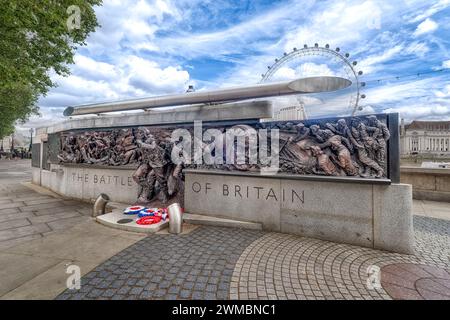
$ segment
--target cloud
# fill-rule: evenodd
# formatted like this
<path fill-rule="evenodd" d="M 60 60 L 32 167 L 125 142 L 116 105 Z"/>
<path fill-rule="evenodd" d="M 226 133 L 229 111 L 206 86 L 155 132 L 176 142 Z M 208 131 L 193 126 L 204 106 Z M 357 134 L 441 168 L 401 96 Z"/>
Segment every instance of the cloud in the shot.
<path fill-rule="evenodd" d="M 386 83 L 382 86 L 367 90 L 367 103 L 375 108 L 379 112 L 399 112 L 400 116 L 408 121 L 418 119 L 435 119 L 450 120 L 450 85 L 441 88 L 441 84 L 449 81 L 448 76 L 439 76 L 441 77 L 405 81 L 397 84 L 393 83 Z"/>
<path fill-rule="evenodd" d="M 414 16 L 416 17 L 410 18 L 406 17 L 407 20 L 412 23 L 416 22 L 421 21 L 432 16 L 437 13 L 449 7 L 450 5 L 450 0 L 441 0 L 436 2 L 436 3 L 429 7 L 424 10 L 420 10 L 422 8 L 417 8 L 418 10 L 414 10 L 414 15 L 418 12 L 423 12 L 418 15 Z M 423 3 L 423 1 L 419 0 L 419 3 Z"/>
<path fill-rule="evenodd" d="M 414 36 L 418 37 L 417 36 L 433 32 L 438 29 L 438 25 L 436 22 L 429 18 L 427 18 L 427 19 L 418 25 L 414 33 Z"/>
<path fill-rule="evenodd" d="M 412 117 L 416 114 L 425 118 L 445 114 L 448 103 L 448 76 L 427 75 L 427 79 L 410 78 L 403 82 L 403 76 L 440 68 L 450 68 L 448 34 L 450 0 L 426 2 L 419 0 L 405 0 L 394 4 L 387 1 L 357 0 L 337 1 L 325 0 L 254 2 L 211 0 L 109 0 L 95 10 L 101 27 L 87 38 L 87 46 L 77 50 L 71 76 L 67 78 L 51 75 L 60 86 L 51 89 L 47 97 L 39 99 L 43 119 L 33 118 L 30 123 L 37 124 L 60 120 L 63 108 L 70 105 L 181 92 L 185 91 L 187 84 L 194 84 L 197 90 L 257 83 L 274 60 L 295 47 L 302 48 L 305 43 L 312 47 L 316 43 L 322 46 L 329 42 L 331 48 L 341 47 L 341 53 L 350 52 L 350 62 L 359 61 L 355 69 L 364 71 L 362 81 L 369 81 L 363 92 L 368 98 L 362 101 L 365 112 L 381 112 L 385 110 L 400 110 Z M 345 71 L 337 61 L 327 56 L 320 59 L 307 56 L 282 66 L 274 76 L 273 81 L 312 75 L 342 75 Z M 351 114 L 350 99 L 355 93 L 353 87 L 338 94 L 304 95 L 308 115 L 315 116 Z M 372 80 L 397 77 L 402 80 L 378 83 Z"/>
<path fill-rule="evenodd" d="M 129 76 L 129 84 L 146 92 L 156 93 L 167 93 L 180 92 L 186 85 L 189 80 L 189 73 L 181 68 L 180 66 L 169 66 L 164 68 L 160 68 L 157 63 L 135 56 L 131 56 L 127 58 L 127 69 Z"/>
<path fill-rule="evenodd" d="M 369 56 L 366 58 L 360 61 L 359 66 L 363 69 L 366 74 L 372 73 L 383 66 L 380 64 L 389 60 L 393 57 L 397 55 L 402 52 L 403 48 L 404 49 L 402 45 L 397 45 L 395 46 L 387 49 L 383 52 L 380 54 L 376 54 Z"/>
<path fill-rule="evenodd" d="M 72 74 L 85 77 L 94 80 L 106 80 L 118 77 L 118 72 L 114 65 L 105 62 L 97 61 L 89 57 L 80 54 L 76 54 L 74 58 L 75 64 L 72 70 Z"/>

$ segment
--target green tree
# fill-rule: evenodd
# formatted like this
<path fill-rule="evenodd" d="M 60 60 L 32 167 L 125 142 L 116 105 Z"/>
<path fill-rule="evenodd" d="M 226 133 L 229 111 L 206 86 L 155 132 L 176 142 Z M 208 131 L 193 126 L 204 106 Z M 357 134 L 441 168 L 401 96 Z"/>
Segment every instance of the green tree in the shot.
<path fill-rule="evenodd" d="M 57 85 L 51 79 L 50 74 L 54 73 L 63 76 L 68 76 L 70 72 L 68 65 L 74 63 L 73 58 L 77 47 L 85 45 L 86 37 L 99 25 L 97 21 L 93 7 L 101 4 L 102 0 L 2 0 L 0 14 L 0 138 L 11 133 L 17 121 L 26 121 L 30 115 L 39 113 L 37 103 L 39 96 L 47 94 L 48 89 Z"/>

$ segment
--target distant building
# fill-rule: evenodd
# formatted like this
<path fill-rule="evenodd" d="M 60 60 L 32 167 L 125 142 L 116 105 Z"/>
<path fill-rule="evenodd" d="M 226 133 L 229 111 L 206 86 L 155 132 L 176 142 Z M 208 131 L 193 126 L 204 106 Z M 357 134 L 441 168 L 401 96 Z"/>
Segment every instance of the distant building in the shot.
<path fill-rule="evenodd" d="M 11 140 L 12 142 L 11 136 L 7 136 L 2 139 L 0 139 L 0 151 L 9 152 L 11 148 Z"/>
<path fill-rule="evenodd" d="M 12 135 L 6 136 L 1 139 L 0 140 L 0 150 L 1 152 L 3 148 L 3 152 L 10 152 L 11 150 L 12 144 L 12 140 L 14 137 L 14 148 L 17 149 L 28 149 L 29 147 L 30 138 L 24 135 L 22 132 L 17 131 Z"/>
<path fill-rule="evenodd" d="M 303 106 L 288 106 L 290 107 L 286 107 L 282 108 L 274 113 L 273 121 L 274 120 L 282 121 L 287 120 L 302 120 L 306 119 L 306 114 Z"/>
<path fill-rule="evenodd" d="M 400 130 L 400 146 L 402 155 L 417 155 L 442 156 L 450 156 L 450 121 L 414 121 L 407 125 L 404 124 L 404 120 L 402 118 Z"/>
<path fill-rule="evenodd" d="M 298 99 L 298 105 L 293 105 L 285 107 L 282 107 L 277 110 L 274 111 L 274 116 L 270 119 L 262 119 L 262 121 L 278 121 L 299 120 L 303 120 L 307 119 L 306 111 L 305 110 L 305 106 L 302 100 Z"/>

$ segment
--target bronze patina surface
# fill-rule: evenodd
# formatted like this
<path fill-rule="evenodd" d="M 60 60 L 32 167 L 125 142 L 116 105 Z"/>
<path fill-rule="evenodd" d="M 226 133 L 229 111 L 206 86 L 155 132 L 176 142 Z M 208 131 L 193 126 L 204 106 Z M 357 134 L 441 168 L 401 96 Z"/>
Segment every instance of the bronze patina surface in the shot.
<path fill-rule="evenodd" d="M 263 122 L 255 124 L 216 125 L 204 125 L 203 130 L 214 128 L 224 133 L 231 128 L 238 128 L 243 132 L 261 129 L 267 129 L 269 140 L 271 136 L 270 132 L 275 129 L 279 130 L 279 173 L 286 173 L 298 175 L 314 175 L 340 177 L 377 178 L 384 179 L 388 178 L 388 145 L 391 134 L 388 128 L 386 115 L 371 115 L 367 116 L 323 119 L 301 121 Z M 249 145 L 246 143 L 246 163 L 229 163 L 226 151 L 223 152 L 223 161 L 212 164 L 198 164 L 193 158 L 188 162 L 175 164 L 171 158 L 172 149 L 179 141 L 172 139 L 172 132 L 180 126 L 167 127 L 147 126 L 149 127 L 122 128 L 107 130 L 92 130 L 60 133 L 61 147 L 58 157 L 59 163 L 68 163 L 91 164 L 109 166 L 133 166 L 137 168 L 132 178 L 139 186 L 138 202 L 162 204 L 166 205 L 180 199 L 184 185 L 183 169 L 210 169 L 232 171 L 257 172 L 264 166 L 259 162 L 251 163 L 248 158 Z M 213 154 L 217 145 L 212 141 L 200 141 L 202 148 Z M 263 144 L 257 142 L 256 151 L 263 147 L 270 155 L 270 141 Z M 194 146 L 194 129 L 192 125 L 183 126 L 190 134 Z M 237 145 L 231 157 L 236 157 Z"/>

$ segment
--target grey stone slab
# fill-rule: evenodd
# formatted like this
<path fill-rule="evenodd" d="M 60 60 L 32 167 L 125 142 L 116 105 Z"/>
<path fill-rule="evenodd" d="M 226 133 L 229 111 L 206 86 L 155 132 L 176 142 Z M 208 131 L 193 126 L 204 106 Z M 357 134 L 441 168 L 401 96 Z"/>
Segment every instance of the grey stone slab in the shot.
<path fill-rule="evenodd" d="M 0 231 L 9 229 L 16 228 L 24 226 L 30 225 L 30 221 L 25 218 L 21 218 L 23 219 L 17 219 L 6 221 L 0 222 Z"/>
<path fill-rule="evenodd" d="M 237 220 L 235 219 L 227 219 L 208 216 L 206 215 L 190 214 L 186 212 L 183 215 L 183 221 L 191 224 L 208 225 L 240 228 L 247 229 L 262 230 L 262 226 L 261 223 L 257 223 Z"/>
<path fill-rule="evenodd" d="M 4 214 L 0 214 L 0 227 L 3 222 L 11 220 L 22 219 L 32 217 L 34 217 L 34 214 L 30 212 L 16 212 L 14 213 Z"/>
<path fill-rule="evenodd" d="M 16 197 L 11 200 L 14 202 L 21 202 L 36 201 L 49 199 L 53 199 L 55 198 L 45 195 L 41 195 L 30 190 L 30 192 L 25 195 L 22 195 L 22 197 Z"/>
<path fill-rule="evenodd" d="M 33 299 L 48 300 L 53 299 L 67 288 L 66 283 L 69 274 L 66 273 L 68 265 L 77 265 L 80 269 L 82 275 L 88 272 L 94 268 L 95 264 L 77 261 L 64 260 L 53 266 L 11 291 L 1 297 L 1 299 L 11 299 L 18 300 L 16 299 L 27 300 Z"/>
<path fill-rule="evenodd" d="M 37 233 L 39 234 L 34 234 L 30 235 L 3 241 L 0 241 L 0 250 L 2 250 L 10 248 L 24 243 L 30 241 L 42 238 L 42 234 Z"/>
<path fill-rule="evenodd" d="M 62 195 L 81 200 L 90 201 L 97 198 L 100 193 L 106 193 L 112 201 L 127 203 L 132 203 L 136 201 L 136 196 L 138 191 L 138 187 L 132 179 L 132 175 L 136 169 L 131 168 L 123 169 L 115 169 L 108 167 L 100 167 L 52 165 L 58 172 L 42 171 L 41 178 L 41 185 L 54 191 Z M 75 202 L 69 200 L 64 202 L 65 205 L 75 204 Z"/>
<path fill-rule="evenodd" d="M 88 221 L 89 217 L 84 217 L 77 214 L 76 216 L 68 218 L 60 219 L 46 223 L 53 230 L 62 230 L 74 227 L 75 224 L 81 223 L 87 221 Z"/>
<path fill-rule="evenodd" d="M 189 172 L 184 176 L 186 177 L 185 188 L 185 211 L 194 214 L 202 214 L 206 215 L 252 222 L 258 222 L 263 224 L 263 228 L 267 230 L 279 231 L 280 225 L 280 217 L 279 213 L 280 203 L 280 183 L 279 179 L 258 178 L 242 176 L 215 176 L 203 174 L 196 174 Z"/>
<path fill-rule="evenodd" d="M 332 215 L 314 213 L 300 212 L 286 209 L 282 209 L 281 214 L 281 232 L 294 234 L 307 237 L 311 237 L 320 239 L 369 247 L 373 247 L 372 224 L 372 218 L 339 217 Z"/>
<path fill-rule="evenodd" d="M 354 244 L 373 248 L 373 228 L 372 217 L 373 211 L 372 194 L 373 186 L 347 183 L 318 182 L 295 180 L 282 180 L 281 184 L 285 194 L 285 199 L 281 206 L 281 231 L 289 233 L 345 243 Z M 302 201 L 298 201 L 297 193 L 301 197 Z"/>
<path fill-rule="evenodd" d="M 41 204 L 49 203 L 60 202 L 61 200 L 62 199 L 50 198 L 46 198 L 44 199 L 30 200 L 24 201 L 27 206 L 31 206 Z"/>
<path fill-rule="evenodd" d="M 0 201 L 6 200 L 10 202 L 11 202 L 13 198 L 15 198 L 14 196 L 2 195 L 4 194 L 0 192 Z"/>
<path fill-rule="evenodd" d="M 47 203 L 29 206 L 25 206 L 21 207 L 21 211 L 25 212 L 41 210 L 47 209 L 51 209 L 60 206 L 64 206 L 63 202 L 62 201 L 58 201 L 58 202 Z"/>
<path fill-rule="evenodd" d="M 83 215 L 86 215 L 91 216 L 92 214 L 92 206 L 87 206 L 85 207 L 81 207 L 78 209 L 75 210 Z"/>
<path fill-rule="evenodd" d="M 46 209 L 44 209 L 33 211 L 34 215 L 39 216 L 46 215 L 50 215 L 62 213 L 68 213 L 76 211 L 80 209 L 80 208 L 84 208 L 82 206 L 82 204 L 78 205 L 66 206 L 60 206 L 50 209 L 52 210 Z"/>
<path fill-rule="evenodd" d="M 52 214 L 45 215 L 35 216 L 29 218 L 29 221 L 34 224 L 41 223 L 45 223 L 49 222 L 56 221 L 63 219 L 75 217 L 79 217 L 81 216 L 79 212 L 73 211 L 69 211 L 71 212 L 64 212 Z"/>
<path fill-rule="evenodd" d="M 42 233 L 47 232 L 51 230 L 46 224 L 35 224 L 37 225 L 33 225 L 25 226 L 17 228 L 5 230 L 0 231 L 0 241 L 14 239 L 14 238 L 18 238 L 32 234 Z"/>
<path fill-rule="evenodd" d="M 33 255 L 37 253 L 42 257 L 55 257 L 64 260 L 72 260 L 96 262 L 102 262 L 117 253 L 139 240 L 139 238 L 132 239 L 116 236 L 122 231 L 114 230 L 110 234 L 101 230 L 105 227 L 91 221 L 88 222 L 83 222 L 64 232 L 58 232 L 26 244 L 22 245 L 18 245 L 5 251 L 5 252 L 29 255 Z M 92 227 L 86 227 L 86 225 L 92 225 Z M 99 233 L 94 231 L 99 229 Z"/>
<path fill-rule="evenodd" d="M 54 259 L 46 257 L 42 257 L 7 253 L 0 253 L 0 297 L 10 291 L 15 289 L 45 271 L 59 263 L 60 259 Z"/>
<path fill-rule="evenodd" d="M 17 208 L 8 208 L 6 209 L 0 209 L 0 215 L 16 213 L 17 213 L 21 211 Z"/>
<path fill-rule="evenodd" d="M 413 227 L 412 204 L 412 186 L 407 184 L 393 184 L 389 187 L 379 186 L 374 187 L 375 208 L 374 213 L 374 247 L 380 249 L 403 253 L 414 253 L 414 236 Z"/>
<path fill-rule="evenodd" d="M 0 210 L 8 209 L 12 208 L 16 208 L 23 207 L 26 205 L 22 202 L 10 202 L 12 203 L 8 203 L 0 204 Z"/>

